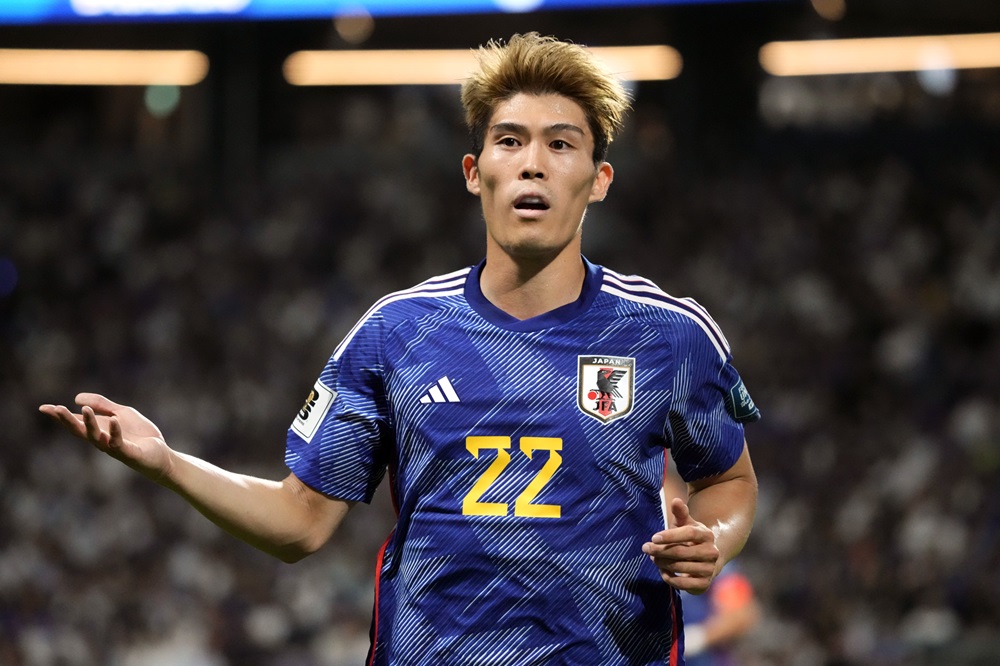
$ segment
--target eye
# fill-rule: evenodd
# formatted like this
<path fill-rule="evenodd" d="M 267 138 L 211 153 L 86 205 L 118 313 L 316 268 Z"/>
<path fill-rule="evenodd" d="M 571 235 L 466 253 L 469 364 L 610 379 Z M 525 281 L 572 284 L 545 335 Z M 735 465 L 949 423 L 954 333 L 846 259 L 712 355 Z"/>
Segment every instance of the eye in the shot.
<path fill-rule="evenodd" d="M 560 139 L 556 139 L 550 143 L 551 147 L 556 150 L 563 150 L 571 147 L 569 143 L 564 140 Z"/>
<path fill-rule="evenodd" d="M 509 136 L 505 136 L 507 137 L 503 137 L 497 141 L 497 144 L 508 147 L 513 147 L 518 145 L 518 142 L 516 138 Z"/>

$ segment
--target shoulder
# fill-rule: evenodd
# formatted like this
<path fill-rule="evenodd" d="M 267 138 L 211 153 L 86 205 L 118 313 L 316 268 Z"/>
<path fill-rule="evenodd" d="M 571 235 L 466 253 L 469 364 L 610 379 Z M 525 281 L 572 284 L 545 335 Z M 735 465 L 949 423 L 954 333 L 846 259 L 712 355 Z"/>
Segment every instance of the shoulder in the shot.
<path fill-rule="evenodd" d="M 391 329 L 406 321 L 425 315 L 429 312 L 454 305 L 454 299 L 463 297 L 466 280 L 472 268 L 467 267 L 450 273 L 433 277 L 407 289 L 390 293 L 375 302 L 365 313 L 347 335 L 335 351 L 333 356 L 338 357 L 357 335 L 367 329 Z"/>
<path fill-rule="evenodd" d="M 601 291 L 619 300 L 619 306 L 644 317 L 669 337 L 675 345 L 688 346 L 711 347 L 724 361 L 731 356 L 730 346 L 721 329 L 706 309 L 692 298 L 673 296 L 665 292 L 649 279 L 640 276 L 620 274 L 603 266 L 603 280 Z"/>
<path fill-rule="evenodd" d="M 467 276 L 473 268 L 467 267 L 460 270 L 431 278 L 409 288 L 391 293 L 378 300 L 368 311 L 362 319 L 378 314 L 384 317 L 408 317 L 410 312 L 440 307 L 447 298 L 463 295 Z"/>

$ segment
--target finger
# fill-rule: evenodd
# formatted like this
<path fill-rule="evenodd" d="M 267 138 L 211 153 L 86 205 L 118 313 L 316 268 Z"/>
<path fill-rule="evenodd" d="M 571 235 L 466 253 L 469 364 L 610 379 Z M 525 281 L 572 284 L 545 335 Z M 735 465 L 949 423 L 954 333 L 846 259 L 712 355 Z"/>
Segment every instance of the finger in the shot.
<path fill-rule="evenodd" d="M 680 561 L 664 561 L 657 558 L 651 558 L 659 571 L 662 579 L 668 583 L 673 578 L 682 578 L 711 579 L 714 573 L 714 569 L 710 565 L 703 563 Z"/>
<path fill-rule="evenodd" d="M 712 543 L 706 543 L 690 545 L 674 544 L 667 546 L 648 543 L 643 546 L 643 551 L 662 572 L 690 575 L 709 578 L 714 577 L 719 556 L 718 548 Z"/>
<path fill-rule="evenodd" d="M 651 541 L 645 543 L 642 548 L 643 552 L 651 556 L 658 557 L 669 557 L 679 559 L 678 553 L 678 549 L 689 545 L 689 541 L 668 541 L 671 537 L 665 533 L 658 533 L 652 537 Z"/>
<path fill-rule="evenodd" d="M 82 417 L 73 413 L 66 407 L 62 405 L 55 405 L 47 404 L 39 407 L 39 411 L 45 414 L 57 422 L 75 436 L 83 438 L 87 436 Z"/>
<path fill-rule="evenodd" d="M 63 412 L 70 412 L 65 406 L 49 404 L 44 404 L 39 406 L 38 411 L 56 420 L 60 420 Z"/>
<path fill-rule="evenodd" d="M 96 444 L 106 445 L 105 434 L 100 427 L 95 412 L 88 406 L 82 407 L 82 413 L 87 439 Z"/>
<path fill-rule="evenodd" d="M 83 392 L 78 394 L 75 399 L 77 405 L 90 407 L 97 414 L 105 416 L 111 416 L 117 411 L 121 409 L 120 405 L 99 394 Z"/>
<path fill-rule="evenodd" d="M 681 498 L 674 498 L 671 503 L 670 509 L 671 513 L 674 518 L 674 525 L 680 527 L 695 522 L 691 518 L 688 506 Z"/>
<path fill-rule="evenodd" d="M 684 545 L 704 543 L 710 540 L 713 536 L 710 530 L 702 527 L 696 523 L 691 525 L 663 530 L 653 535 L 650 540 L 653 544 L 666 546 L 677 545 Z"/>
<path fill-rule="evenodd" d="M 122 428 L 118 418 L 112 415 L 109 422 L 109 446 L 111 449 L 120 450 L 122 447 L 124 441 Z"/>
<path fill-rule="evenodd" d="M 692 576 L 676 575 L 671 576 L 665 573 L 660 577 L 670 586 L 676 589 L 697 595 L 701 594 L 707 591 L 711 583 L 711 579 Z"/>
<path fill-rule="evenodd" d="M 714 562 L 718 557 L 718 549 L 714 547 L 709 547 L 704 544 L 677 543 L 673 544 L 659 544 L 648 542 L 643 546 L 643 552 L 658 560 L 673 561 Z"/>
<path fill-rule="evenodd" d="M 676 575 L 689 576 L 703 578 L 711 578 L 714 574 L 715 569 L 713 564 L 709 562 L 684 560 L 680 561 L 666 560 L 655 558 L 652 559 L 660 571 L 672 575 Z"/>
<path fill-rule="evenodd" d="M 658 565 L 670 563 L 683 560 L 691 559 L 691 549 L 685 544 L 680 543 L 674 544 L 662 544 L 647 542 L 642 546 L 642 551 L 653 559 Z"/>

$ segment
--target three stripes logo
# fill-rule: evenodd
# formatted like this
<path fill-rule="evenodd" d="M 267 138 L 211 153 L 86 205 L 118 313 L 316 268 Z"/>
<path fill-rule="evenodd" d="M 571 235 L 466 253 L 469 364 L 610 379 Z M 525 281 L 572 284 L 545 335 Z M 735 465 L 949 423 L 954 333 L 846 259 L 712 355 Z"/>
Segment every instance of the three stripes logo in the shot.
<path fill-rule="evenodd" d="M 421 397 L 419 402 L 423 404 L 438 403 L 456 403 L 461 402 L 459 397 L 447 376 L 444 376 L 428 389 Z"/>

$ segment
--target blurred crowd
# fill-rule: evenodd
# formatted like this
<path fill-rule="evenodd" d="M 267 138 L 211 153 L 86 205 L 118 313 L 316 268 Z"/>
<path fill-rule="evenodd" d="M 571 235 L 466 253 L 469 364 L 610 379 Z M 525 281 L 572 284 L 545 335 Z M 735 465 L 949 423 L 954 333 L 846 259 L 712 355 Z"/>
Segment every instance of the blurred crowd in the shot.
<path fill-rule="evenodd" d="M 170 445 L 234 470 L 281 479 L 285 431 L 332 349 L 366 308 L 383 294 L 480 260 L 484 240 L 478 202 L 465 191 L 459 160 L 467 148 L 454 89 L 404 89 L 332 92 L 326 103 L 299 108 L 299 131 L 263 142 L 244 182 L 221 184 L 208 160 L 177 158 L 170 140 L 101 142 L 68 108 L 35 137 L 6 136 L 0 156 L 0 580 L 0 664 L 11 665 L 353 666 L 362 663 L 367 647 L 376 551 L 392 527 L 392 508 L 382 488 L 372 507 L 358 506 L 327 548 L 296 566 L 278 563 L 226 535 L 177 498 L 68 436 L 35 412 L 41 402 L 71 403 L 76 391 L 97 391 L 140 410 L 160 425 Z M 804 666 L 997 663 L 1000 610 L 1000 167 L 1000 114 L 969 119 L 954 110 L 919 117 L 872 119 L 845 127 L 776 126 L 762 121 L 696 146 L 686 142 L 656 87 L 637 91 L 635 113 L 609 155 L 617 176 L 607 200 L 590 208 L 584 234 L 587 257 L 623 272 L 643 274 L 674 295 L 694 297 L 711 311 L 731 341 L 736 363 L 764 417 L 747 431 L 761 486 L 758 519 L 740 566 L 755 585 L 763 621 L 741 647 L 742 663 Z"/>

